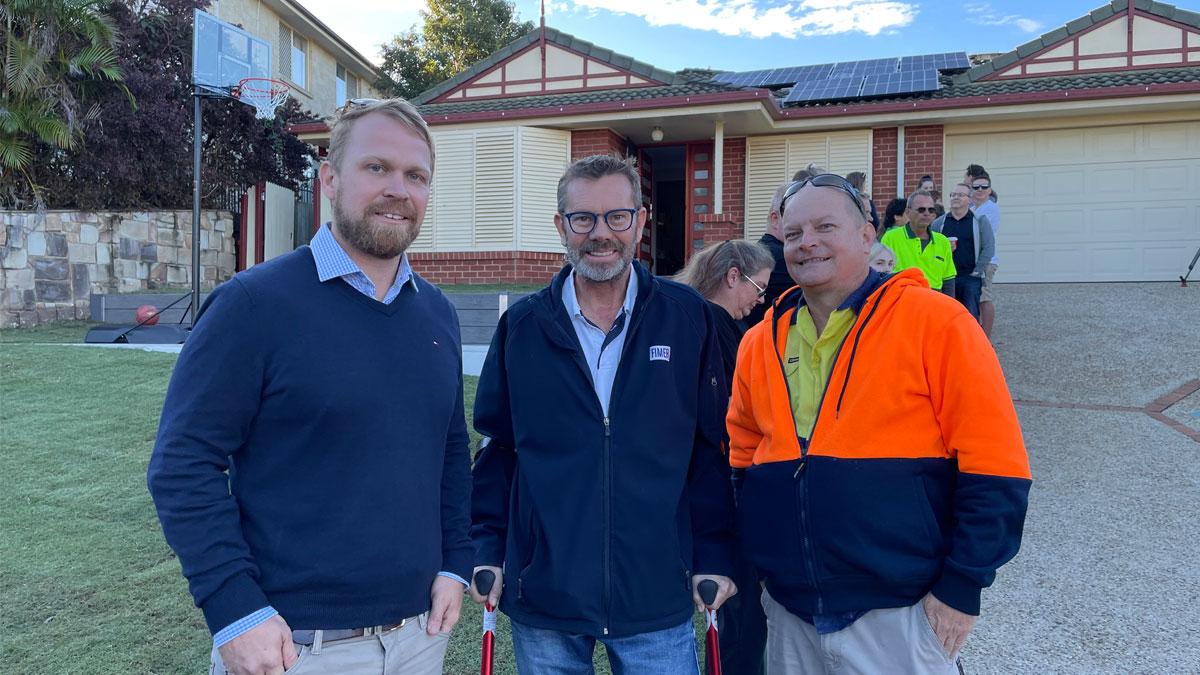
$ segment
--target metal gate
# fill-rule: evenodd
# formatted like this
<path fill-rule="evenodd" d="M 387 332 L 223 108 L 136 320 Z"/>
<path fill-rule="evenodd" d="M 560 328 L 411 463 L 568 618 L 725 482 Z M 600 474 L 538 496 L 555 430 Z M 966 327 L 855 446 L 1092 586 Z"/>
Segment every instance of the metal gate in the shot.
<path fill-rule="evenodd" d="M 294 212 L 294 246 L 298 247 L 308 244 L 314 231 L 314 217 L 313 190 L 311 181 L 306 181 L 301 183 L 300 189 L 295 193 Z"/>

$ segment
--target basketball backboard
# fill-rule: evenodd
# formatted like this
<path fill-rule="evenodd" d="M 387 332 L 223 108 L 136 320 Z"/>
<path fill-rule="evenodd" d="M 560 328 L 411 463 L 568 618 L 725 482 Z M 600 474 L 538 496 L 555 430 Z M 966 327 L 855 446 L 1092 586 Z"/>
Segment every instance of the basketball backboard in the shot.
<path fill-rule="evenodd" d="M 269 78 L 271 74 L 271 45 L 266 41 L 256 37 L 239 28 L 197 9 L 194 13 L 193 62 L 192 77 L 193 85 L 203 88 L 210 93 L 229 96 L 232 88 L 245 78 Z"/>

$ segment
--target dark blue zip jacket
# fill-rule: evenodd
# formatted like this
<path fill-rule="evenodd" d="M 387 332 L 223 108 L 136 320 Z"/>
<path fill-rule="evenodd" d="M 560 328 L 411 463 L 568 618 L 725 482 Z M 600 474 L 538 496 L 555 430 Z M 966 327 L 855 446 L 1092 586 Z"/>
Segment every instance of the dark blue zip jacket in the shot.
<path fill-rule="evenodd" d="M 731 574 L 733 508 L 728 465 L 723 448 L 726 389 L 712 315 L 703 298 L 686 286 L 653 277 L 637 262 L 638 291 L 613 389 L 607 420 L 603 415 L 582 350 L 562 300 L 562 288 L 571 268 L 565 266 L 549 287 L 518 302 L 501 318 L 481 375 L 475 403 L 475 428 L 489 440 L 473 465 L 473 536 L 479 565 L 503 566 L 506 586 L 499 607 L 514 620 L 535 627 L 598 636 L 620 637 L 677 626 L 693 613 L 689 577 L 694 574 Z M 655 359 L 650 358 L 651 349 L 669 347 L 669 360 Z"/>

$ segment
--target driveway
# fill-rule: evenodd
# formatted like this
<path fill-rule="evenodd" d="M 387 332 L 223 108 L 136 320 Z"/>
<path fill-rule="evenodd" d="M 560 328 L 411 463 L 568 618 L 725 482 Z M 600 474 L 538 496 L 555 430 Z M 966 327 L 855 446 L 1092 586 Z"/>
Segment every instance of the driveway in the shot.
<path fill-rule="evenodd" d="M 984 592 L 981 618 L 963 653 L 967 673 L 1200 673 L 1200 282 L 1184 289 L 1177 284 L 1103 284 L 1001 285 L 994 341 L 1020 416 L 1034 476 L 1023 546 L 1016 559 L 1001 569 L 993 587 Z"/>

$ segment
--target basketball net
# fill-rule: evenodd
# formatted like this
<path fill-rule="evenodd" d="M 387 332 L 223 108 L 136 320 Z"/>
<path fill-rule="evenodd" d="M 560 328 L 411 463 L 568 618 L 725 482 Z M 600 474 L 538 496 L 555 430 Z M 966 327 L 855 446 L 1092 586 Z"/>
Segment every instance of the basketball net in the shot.
<path fill-rule="evenodd" d="M 282 81 L 268 78 L 244 78 L 239 83 L 234 93 L 235 97 L 254 108 L 256 117 L 263 120 L 273 120 L 276 109 L 287 99 L 291 87 Z"/>

